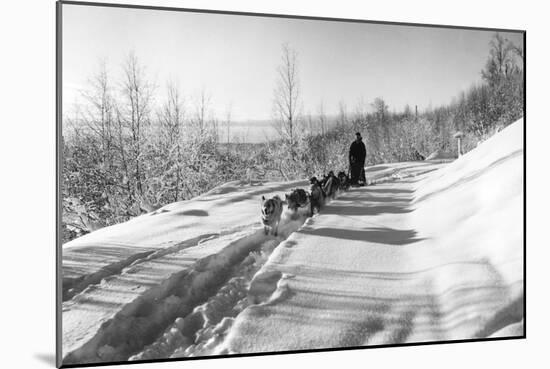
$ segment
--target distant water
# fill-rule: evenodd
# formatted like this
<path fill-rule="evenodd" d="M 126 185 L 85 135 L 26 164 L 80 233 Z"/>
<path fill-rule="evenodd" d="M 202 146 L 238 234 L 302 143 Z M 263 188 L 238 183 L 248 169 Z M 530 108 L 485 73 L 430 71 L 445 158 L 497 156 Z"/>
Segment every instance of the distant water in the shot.
<path fill-rule="evenodd" d="M 267 141 L 277 139 L 278 135 L 271 121 L 261 120 L 250 120 L 244 121 L 232 122 L 229 128 L 229 132 L 230 142 L 237 142 L 258 143 Z M 220 123 L 219 128 L 219 138 L 220 142 L 227 142 L 227 127 L 224 123 Z"/>
<path fill-rule="evenodd" d="M 230 142 L 235 142 L 260 143 L 273 140 L 280 138 L 278 133 L 275 128 L 272 120 L 244 120 L 231 123 L 229 132 Z M 220 142 L 227 142 L 227 126 L 223 122 L 219 124 L 219 136 Z M 336 118 L 331 116 L 326 118 L 326 121 L 327 128 L 336 126 Z M 315 121 L 313 121 L 311 129 L 317 129 Z"/>

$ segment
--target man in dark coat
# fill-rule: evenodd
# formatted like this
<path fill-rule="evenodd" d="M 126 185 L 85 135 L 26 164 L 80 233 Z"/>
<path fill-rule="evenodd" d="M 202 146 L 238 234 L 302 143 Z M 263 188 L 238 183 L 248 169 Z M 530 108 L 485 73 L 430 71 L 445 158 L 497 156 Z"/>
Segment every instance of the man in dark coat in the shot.
<path fill-rule="evenodd" d="M 364 169 L 365 160 L 366 156 L 366 149 L 364 144 L 362 141 L 361 133 L 357 132 L 355 141 L 353 141 L 350 147 L 349 154 L 349 158 L 351 177 L 350 181 L 352 185 L 358 185 L 359 180 L 362 179 L 362 173 Z"/>

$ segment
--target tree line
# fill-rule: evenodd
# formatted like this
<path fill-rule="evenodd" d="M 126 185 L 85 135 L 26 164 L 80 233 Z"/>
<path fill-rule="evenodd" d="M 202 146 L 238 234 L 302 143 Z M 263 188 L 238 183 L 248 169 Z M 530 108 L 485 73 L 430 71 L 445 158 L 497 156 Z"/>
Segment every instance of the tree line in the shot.
<path fill-rule="evenodd" d="M 481 81 L 462 92 L 449 104 L 420 111 L 407 105 L 400 111 L 391 110 L 382 97 L 378 97 L 369 104 L 361 103 L 350 113 L 342 102 L 334 124 L 326 128 L 328 119 L 321 106 L 316 117 L 300 114 L 300 88 L 297 71 L 299 66 L 296 52 L 285 45 L 279 71 L 279 83 L 275 91 L 276 125 L 280 134 L 280 144 L 271 146 L 271 156 L 283 169 L 286 178 L 300 178 L 306 175 L 317 174 L 333 170 L 348 170 L 347 151 L 355 131 L 362 132 L 367 150 L 366 165 L 383 163 L 418 160 L 432 157 L 439 158 L 455 156 L 458 149 L 453 135 L 460 130 L 464 134 L 462 152 L 469 151 L 495 133 L 523 116 L 524 76 L 524 54 L 522 48 L 496 33 L 490 41 L 487 60 L 480 72 Z"/>
<path fill-rule="evenodd" d="M 191 101 L 186 101 L 175 83 L 169 81 L 165 88 L 165 100 L 159 102 L 154 100 L 157 87 L 150 82 L 145 69 L 140 64 L 135 54 L 131 53 L 122 66 L 120 79 L 112 80 L 104 63 L 100 65 L 98 73 L 89 80 L 88 87 L 82 94 L 85 102 L 78 105 L 74 115 L 65 117 L 62 138 L 63 161 L 62 180 L 64 242 L 106 225 L 115 224 L 168 203 L 194 197 L 216 185 L 244 175 L 249 159 L 247 155 L 240 155 L 233 150 L 220 150 L 218 146 L 219 126 L 221 122 L 211 115 L 209 95 L 203 90 Z"/>
<path fill-rule="evenodd" d="M 459 94 L 451 104 L 419 112 L 407 106 L 400 111 L 392 111 L 381 96 L 368 104 L 360 104 L 351 113 L 342 102 L 336 117 L 327 117 L 321 104 L 315 116 L 303 113 L 299 75 L 299 54 L 287 44 L 283 44 L 276 85 L 273 92 L 273 125 L 278 137 L 261 144 L 229 143 L 230 111 L 222 121 L 213 115 L 209 95 L 204 90 L 192 98 L 185 97 L 174 82 L 165 83 L 162 102 L 157 100 L 159 87 L 152 83 L 145 69 L 131 52 L 121 67 L 117 80 L 112 78 L 105 63 L 101 63 L 97 73 L 90 79 L 74 114 L 64 117 L 62 145 L 63 242 L 102 227 L 121 222 L 169 203 L 192 198 L 228 181 L 249 178 L 252 170 L 259 176 L 282 180 L 298 179 L 332 170 L 347 170 L 347 149 L 355 131 L 362 131 L 367 149 L 367 165 L 389 162 L 416 160 L 427 157 L 434 152 L 456 153 L 456 143 L 452 136 L 458 130 L 464 132 L 465 151 L 470 150 L 495 132 L 523 116 L 523 50 L 496 33 L 491 41 L 486 64 L 481 71 L 482 82 Z M 227 129 L 228 143 L 220 142 L 220 129 Z"/>

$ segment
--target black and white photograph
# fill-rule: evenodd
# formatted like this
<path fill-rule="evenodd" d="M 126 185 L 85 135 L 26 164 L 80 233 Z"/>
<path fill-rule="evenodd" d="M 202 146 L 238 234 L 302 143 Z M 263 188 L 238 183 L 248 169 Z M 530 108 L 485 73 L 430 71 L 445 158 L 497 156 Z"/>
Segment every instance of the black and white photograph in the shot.
<path fill-rule="evenodd" d="M 371 20 L 84 3 L 57 2 L 58 154 L 57 275 L 57 364 L 63 367 L 368 348 L 441 343 L 525 339 L 525 101 L 526 30 L 511 28 L 480 28 Z"/>

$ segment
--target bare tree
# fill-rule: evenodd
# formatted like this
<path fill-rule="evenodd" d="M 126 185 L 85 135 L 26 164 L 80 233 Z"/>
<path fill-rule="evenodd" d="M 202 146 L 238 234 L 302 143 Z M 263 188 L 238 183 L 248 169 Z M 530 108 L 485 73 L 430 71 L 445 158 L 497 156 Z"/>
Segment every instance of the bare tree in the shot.
<path fill-rule="evenodd" d="M 340 129 L 344 127 L 347 124 L 348 120 L 347 106 L 346 105 L 343 101 L 340 101 L 338 105 L 339 109 L 337 120 L 337 124 Z"/>
<path fill-rule="evenodd" d="M 231 109 L 232 111 L 231 103 L 227 108 L 225 122 L 226 129 L 226 133 L 227 137 L 226 136 L 227 144 L 227 149 L 229 152 L 230 138 L 230 128 L 232 121 L 232 116 Z"/>
<path fill-rule="evenodd" d="M 173 201 L 179 200 L 181 196 L 181 189 L 183 185 L 183 167 L 184 157 L 183 140 L 185 111 L 184 102 L 178 88 L 175 83 L 172 81 L 167 83 L 167 97 L 158 114 L 159 128 L 161 137 L 160 144 L 160 150 L 164 152 L 162 156 L 165 161 L 162 172 L 160 175 L 161 183 L 165 188 L 157 193 L 157 201 L 162 200 L 163 192 L 168 192 L 173 193 Z"/>
<path fill-rule="evenodd" d="M 81 111 L 81 120 L 86 129 L 90 130 L 99 142 L 99 148 L 101 159 L 101 166 L 103 171 L 109 171 L 111 167 L 113 143 L 114 107 L 114 101 L 105 61 L 103 60 L 99 63 L 99 68 L 96 74 L 88 80 L 89 88 L 81 92 L 86 102 L 85 106 Z"/>
<path fill-rule="evenodd" d="M 327 117 L 325 112 L 324 105 L 323 101 L 321 101 L 318 107 L 318 112 L 317 110 L 318 115 L 319 129 L 321 134 L 324 135 L 327 131 Z"/>
<path fill-rule="evenodd" d="M 177 86 L 173 81 L 169 81 L 166 86 L 166 99 L 162 104 L 157 113 L 158 123 L 159 121 L 160 134 L 165 142 L 170 147 L 174 147 L 181 142 L 183 136 L 185 112 L 185 102 L 181 95 Z"/>
<path fill-rule="evenodd" d="M 216 159 L 218 136 L 217 128 L 218 124 L 211 111 L 211 100 L 210 96 L 205 89 L 202 89 L 196 97 L 194 105 L 189 122 L 189 140 L 186 149 L 189 159 L 190 167 L 193 172 L 189 179 L 192 183 L 192 187 L 195 193 L 199 193 L 206 188 L 216 182 L 215 178 L 218 174 L 217 167 L 218 163 Z"/>
<path fill-rule="evenodd" d="M 275 128 L 283 141 L 290 151 L 290 156 L 292 160 L 296 161 L 296 149 L 299 119 L 298 120 L 300 90 L 298 76 L 298 71 L 297 52 L 287 44 L 283 44 L 281 63 L 277 69 L 277 84 L 274 93 L 274 113 L 276 117 Z"/>
<path fill-rule="evenodd" d="M 378 121 L 382 124 L 387 120 L 389 113 L 389 108 L 382 97 L 378 97 L 373 100 L 372 106 L 374 113 Z"/>
<path fill-rule="evenodd" d="M 514 51 L 514 46 L 505 38 L 498 33 L 496 33 L 490 42 L 490 54 L 486 64 L 485 68 L 482 72 L 482 77 L 492 85 L 498 84 L 503 78 L 508 78 L 513 71 L 514 73 L 514 66 L 513 53 L 518 51 Z"/>
<path fill-rule="evenodd" d="M 154 88 L 146 79 L 145 72 L 139 63 L 136 54 L 131 52 L 128 56 L 123 66 L 124 76 L 122 82 L 121 94 L 122 98 L 122 119 L 125 126 L 129 129 L 133 167 L 133 176 L 135 188 L 138 196 L 143 196 L 144 192 L 143 184 L 144 176 L 142 161 L 143 161 L 143 146 L 145 138 L 145 131 L 150 122 L 150 113 Z"/>
<path fill-rule="evenodd" d="M 215 133 L 213 121 L 209 120 L 208 116 L 210 112 L 211 98 L 207 91 L 203 88 L 198 94 L 195 99 L 195 105 L 193 113 L 190 119 L 190 122 L 197 139 L 202 141 L 207 138 L 210 133 Z"/>

